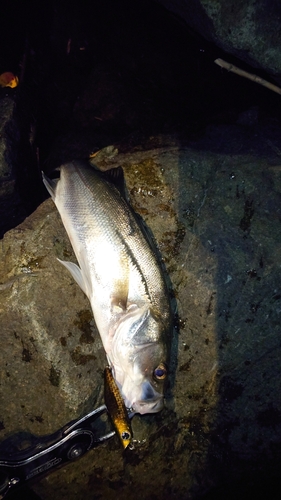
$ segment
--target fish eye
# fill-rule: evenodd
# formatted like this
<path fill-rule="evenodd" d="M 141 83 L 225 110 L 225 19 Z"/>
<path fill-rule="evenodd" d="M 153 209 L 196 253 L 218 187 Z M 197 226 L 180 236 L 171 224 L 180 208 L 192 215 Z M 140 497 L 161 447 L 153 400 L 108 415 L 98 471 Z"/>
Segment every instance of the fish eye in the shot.
<path fill-rule="evenodd" d="M 127 431 L 125 431 L 121 433 L 121 436 L 122 440 L 127 440 L 131 439 L 131 434 Z"/>
<path fill-rule="evenodd" d="M 160 363 L 157 367 L 158 368 L 155 368 L 153 373 L 154 377 L 158 380 L 163 380 L 166 378 L 167 374 L 167 369 L 164 363 Z"/>

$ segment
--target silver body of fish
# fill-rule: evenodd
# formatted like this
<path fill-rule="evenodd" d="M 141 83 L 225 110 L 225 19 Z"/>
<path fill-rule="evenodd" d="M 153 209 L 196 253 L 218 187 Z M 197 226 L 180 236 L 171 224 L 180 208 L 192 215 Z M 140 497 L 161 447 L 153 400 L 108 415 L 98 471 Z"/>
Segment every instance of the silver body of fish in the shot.
<path fill-rule="evenodd" d="M 126 407 L 133 413 L 152 413 L 160 411 L 163 406 L 164 383 L 168 353 L 168 339 L 171 331 L 172 317 L 167 288 L 161 267 L 153 249 L 135 213 L 116 187 L 86 162 L 74 161 L 60 167 L 60 180 L 50 180 L 43 173 L 43 180 L 59 212 L 75 253 L 79 266 L 71 262 L 62 262 L 69 271 L 90 300 L 95 321 L 112 371 L 125 402 Z"/>

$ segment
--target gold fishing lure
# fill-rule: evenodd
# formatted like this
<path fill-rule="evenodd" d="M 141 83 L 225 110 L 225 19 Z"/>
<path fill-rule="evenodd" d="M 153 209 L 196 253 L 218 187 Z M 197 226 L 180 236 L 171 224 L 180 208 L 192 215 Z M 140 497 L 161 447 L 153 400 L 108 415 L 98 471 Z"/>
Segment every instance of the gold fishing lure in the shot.
<path fill-rule="evenodd" d="M 131 443 L 132 437 L 132 432 L 131 425 L 125 405 L 124 401 L 121 395 L 112 373 L 111 368 L 106 367 L 104 371 L 104 397 L 106 406 L 116 432 L 120 439 L 124 449 Z"/>

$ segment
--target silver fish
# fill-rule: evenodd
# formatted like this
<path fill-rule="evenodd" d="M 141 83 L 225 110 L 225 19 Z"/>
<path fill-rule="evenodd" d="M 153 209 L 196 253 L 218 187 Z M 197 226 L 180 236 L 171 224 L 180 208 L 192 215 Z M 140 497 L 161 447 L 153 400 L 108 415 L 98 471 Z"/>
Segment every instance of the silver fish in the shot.
<path fill-rule="evenodd" d="M 152 413 L 160 411 L 163 406 L 164 382 L 167 376 L 168 340 L 171 329 L 172 319 L 167 289 L 162 270 L 144 229 L 140 225 L 137 216 L 120 192 L 102 173 L 89 166 L 87 162 L 74 161 L 60 167 L 60 180 L 50 180 L 43 173 L 43 181 L 57 207 L 70 240 L 80 267 L 71 262 L 60 261 L 70 272 L 90 301 L 97 327 L 100 334 L 110 367 L 123 397 L 126 407 L 133 413 Z"/>

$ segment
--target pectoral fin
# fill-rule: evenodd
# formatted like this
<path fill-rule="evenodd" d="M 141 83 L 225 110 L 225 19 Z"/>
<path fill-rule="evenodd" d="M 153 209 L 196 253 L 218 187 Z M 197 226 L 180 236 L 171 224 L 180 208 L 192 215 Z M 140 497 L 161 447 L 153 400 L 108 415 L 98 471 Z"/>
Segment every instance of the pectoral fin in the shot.
<path fill-rule="evenodd" d="M 121 253 L 119 257 L 118 265 L 115 266 L 113 279 L 112 280 L 113 285 L 112 286 L 111 298 L 112 308 L 117 312 L 123 310 L 124 312 L 127 308 L 128 297 L 129 291 L 129 263 L 128 259 L 126 255 Z"/>
<path fill-rule="evenodd" d="M 74 279 L 86 295 L 88 296 L 89 291 L 87 288 L 87 283 L 86 283 L 81 270 L 75 263 L 68 261 L 63 261 L 59 259 L 57 259 L 58 261 L 66 267 L 71 274 Z"/>

